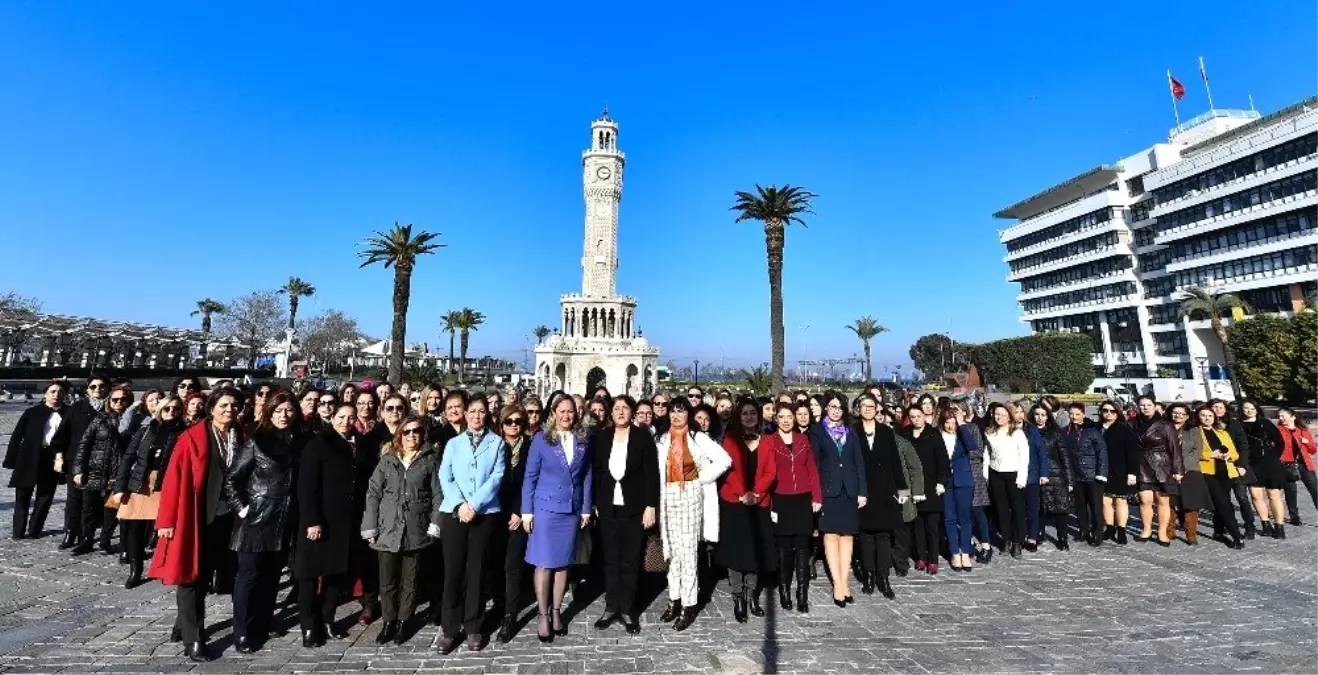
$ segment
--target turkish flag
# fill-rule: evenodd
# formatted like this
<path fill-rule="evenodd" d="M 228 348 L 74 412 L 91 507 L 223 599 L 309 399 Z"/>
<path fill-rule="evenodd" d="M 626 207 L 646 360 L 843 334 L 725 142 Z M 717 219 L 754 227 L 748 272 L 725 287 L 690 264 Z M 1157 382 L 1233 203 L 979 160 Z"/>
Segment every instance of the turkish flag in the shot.
<path fill-rule="evenodd" d="M 1168 77 L 1171 93 L 1175 100 L 1179 100 L 1183 98 L 1185 94 L 1185 89 L 1181 83 L 1168 72 Z"/>

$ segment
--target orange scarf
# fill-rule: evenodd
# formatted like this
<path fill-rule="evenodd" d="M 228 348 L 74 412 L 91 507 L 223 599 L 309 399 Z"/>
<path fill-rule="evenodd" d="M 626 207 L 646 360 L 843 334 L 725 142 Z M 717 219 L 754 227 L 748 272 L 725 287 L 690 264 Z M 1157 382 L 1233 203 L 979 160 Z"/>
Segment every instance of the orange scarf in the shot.
<path fill-rule="evenodd" d="M 670 448 L 667 458 L 666 469 L 667 483 L 683 483 L 698 479 L 698 472 L 694 459 L 689 450 L 687 429 L 678 430 L 670 427 Z"/>

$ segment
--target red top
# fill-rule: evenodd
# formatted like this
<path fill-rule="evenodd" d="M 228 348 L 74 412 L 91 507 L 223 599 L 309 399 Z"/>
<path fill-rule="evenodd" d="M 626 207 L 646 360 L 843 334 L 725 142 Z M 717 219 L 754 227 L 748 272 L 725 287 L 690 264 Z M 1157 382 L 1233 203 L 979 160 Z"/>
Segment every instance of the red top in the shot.
<path fill-rule="evenodd" d="M 1303 461 L 1308 471 L 1315 471 L 1315 455 L 1318 451 L 1314 436 L 1307 427 L 1297 422 L 1296 429 L 1288 429 L 1280 425 L 1277 427 L 1283 439 L 1284 444 L 1281 461 L 1286 463 L 1301 461 L 1296 456 L 1297 445 L 1300 450 L 1299 454 Z"/>
<path fill-rule="evenodd" d="M 725 474 L 723 486 L 719 490 L 720 498 L 731 503 L 739 502 L 741 496 L 748 491 L 762 496 L 759 506 L 766 509 L 770 506 L 768 496 L 776 477 L 776 464 L 765 451 L 765 441 L 767 437 L 762 436 L 757 451 L 756 471 L 754 477 L 747 477 L 746 453 L 750 452 L 745 443 L 735 432 L 730 431 L 724 435 L 722 446 L 732 460 L 731 469 Z"/>
<path fill-rule="evenodd" d="M 790 451 L 783 441 L 779 433 L 775 432 L 762 437 L 760 451 L 766 456 L 771 456 L 775 458 L 777 481 L 772 493 L 783 495 L 810 494 L 812 503 L 822 503 L 822 494 L 819 475 L 813 450 L 807 435 L 793 431 Z"/>

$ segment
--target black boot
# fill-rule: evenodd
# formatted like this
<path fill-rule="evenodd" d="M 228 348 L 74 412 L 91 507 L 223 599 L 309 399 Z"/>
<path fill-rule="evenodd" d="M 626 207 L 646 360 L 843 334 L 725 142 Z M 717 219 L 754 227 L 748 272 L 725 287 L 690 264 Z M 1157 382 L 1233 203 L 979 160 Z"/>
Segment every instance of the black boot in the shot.
<path fill-rule="evenodd" d="M 1284 525 L 1279 523 L 1273 526 L 1273 536 L 1275 539 L 1282 540 L 1286 539 Z"/>
<path fill-rule="evenodd" d="M 1254 540 L 1256 536 L 1256 531 L 1255 527 L 1251 524 L 1245 528 L 1245 540 Z"/>
<path fill-rule="evenodd" d="M 1274 532 L 1272 523 L 1269 521 L 1263 521 L 1261 525 L 1261 533 L 1264 538 L 1274 537 Z"/>
<path fill-rule="evenodd" d="M 59 544 L 58 549 L 63 550 L 67 550 L 75 547 L 78 543 L 78 538 L 70 534 L 66 533 L 61 543 Z"/>
<path fill-rule="evenodd" d="M 748 608 L 751 615 L 757 617 L 762 617 L 766 614 L 761 606 L 758 589 L 754 589 L 749 592 Z"/>
<path fill-rule="evenodd" d="M 680 600 L 672 600 L 660 617 L 660 622 L 667 623 L 675 621 L 681 614 L 682 610 L 682 604 Z"/>
<path fill-rule="evenodd" d="M 890 601 L 895 598 L 895 594 L 891 586 L 887 575 L 878 576 L 877 588 L 882 596 Z"/>
<path fill-rule="evenodd" d="M 253 643 L 252 644 L 246 636 L 236 637 L 235 644 L 235 652 L 242 654 L 249 654 L 254 652 L 255 650 Z"/>
<path fill-rule="evenodd" d="M 498 642 L 505 644 L 511 641 L 514 636 L 515 622 L 515 616 L 512 614 L 506 614 L 503 619 L 499 630 L 496 636 Z"/>
<path fill-rule="evenodd" d="M 81 556 L 91 553 L 95 547 L 94 541 L 90 537 L 85 537 L 72 549 L 71 554 L 74 556 Z"/>
<path fill-rule="evenodd" d="M 143 563 L 140 561 L 132 561 L 130 564 L 130 573 L 125 585 L 125 589 L 131 589 L 135 588 L 143 583 Z"/>
<path fill-rule="evenodd" d="M 866 570 L 862 582 L 862 586 L 861 590 L 863 594 L 871 595 L 875 592 L 878 579 L 878 573 L 874 570 Z"/>
<path fill-rule="evenodd" d="M 1125 528 L 1116 528 L 1116 533 L 1115 540 L 1118 545 L 1128 545 L 1128 537 L 1127 532 Z"/>
<path fill-rule="evenodd" d="M 808 553 L 802 551 L 798 551 L 796 562 L 796 575 L 797 579 L 796 602 L 796 608 L 799 613 L 809 613 L 808 593 L 811 567 L 810 560 Z"/>
<path fill-rule="evenodd" d="M 673 629 L 679 632 L 683 631 L 694 623 L 696 616 L 696 608 L 684 607 L 681 611 L 680 616 L 674 624 Z"/>
<path fill-rule="evenodd" d="M 748 620 L 745 591 L 734 594 L 733 599 L 733 603 L 734 619 L 739 623 L 747 623 Z"/>
<path fill-rule="evenodd" d="M 322 646 L 323 644 L 320 637 L 319 630 L 306 630 L 302 631 L 302 644 L 303 648 L 314 648 Z"/>
<path fill-rule="evenodd" d="M 784 568 L 784 571 L 780 574 L 780 578 L 778 586 L 778 594 L 781 607 L 786 610 L 792 609 L 791 586 L 792 571 L 788 568 Z"/>
<path fill-rule="evenodd" d="M 204 642 L 195 642 L 185 646 L 184 654 L 190 661 L 199 663 L 212 661 L 215 658 L 207 648 Z"/>
<path fill-rule="evenodd" d="M 381 630 L 376 639 L 376 644 L 386 644 L 395 638 L 399 632 L 399 623 L 396 621 L 387 621 L 382 624 Z"/>

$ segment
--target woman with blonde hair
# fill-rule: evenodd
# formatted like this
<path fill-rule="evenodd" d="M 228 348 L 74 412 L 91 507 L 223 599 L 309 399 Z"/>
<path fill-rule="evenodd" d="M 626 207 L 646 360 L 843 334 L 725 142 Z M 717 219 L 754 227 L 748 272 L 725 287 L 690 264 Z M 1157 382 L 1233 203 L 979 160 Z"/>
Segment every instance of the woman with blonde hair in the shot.
<path fill-rule="evenodd" d="M 1238 450 L 1230 435 L 1210 406 L 1203 405 L 1196 409 L 1195 414 L 1203 444 L 1198 464 L 1207 485 L 1215 514 L 1222 522 L 1230 537 L 1229 547 L 1237 549 L 1244 549 L 1244 541 L 1231 499 L 1234 482 L 1240 475 L 1237 463 L 1240 457 Z"/>
<path fill-rule="evenodd" d="M 1025 484 L 1028 476 L 1029 444 L 1024 432 L 1017 423 L 1011 409 L 1001 403 L 995 403 L 989 406 L 988 415 L 989 421 L 984 434 L 989 464 L 988 484 L 999 519 L 998 525 L 1005 545 L 1013 558 L 1020 558 L 1025 538 L 1025 513 L 1023 497 Z"/>
<path fill-rule="evenodd" d="M 120 465 L 114 490 L 120 503 L 118 517 L 121 522 L 121 541 L 129 559 L 130 573 L 124 588 L 132 589 L 143 582 L 146 543 L 159 508 L 159 491 L 175 442 L 184 429 L 182 400 L 174 394 L 167 394 L 160 399 L 155 408 L 151 421 L 143 425 L 134 436 Z"/>

